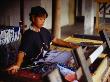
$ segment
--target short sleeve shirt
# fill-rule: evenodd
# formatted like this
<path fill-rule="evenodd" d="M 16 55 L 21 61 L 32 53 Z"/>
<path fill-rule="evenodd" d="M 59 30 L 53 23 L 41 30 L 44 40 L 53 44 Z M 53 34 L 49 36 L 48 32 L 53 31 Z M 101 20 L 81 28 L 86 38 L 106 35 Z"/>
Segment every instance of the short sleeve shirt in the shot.
<path fill-rule="evenodd" d="M 46 47 L 47 45 L 49 50 L 50 43 L 52 40 L 51 34 L 50 33 L 46 28 L 42 27 L 40 30 L 40 32 L 36 32 L 32 30 L 28 29 L 29 30 L 25 31 L 21 39 L 21 42 L 19 50 L 25 52 L 26 54 L 24 61 L 24 64 L 30 64 L 31 62 L 31 60 L 30 59 L 35 57 L 40 53 L 42 46 L 43 48 L 43 43 L 45 43 Z"/>

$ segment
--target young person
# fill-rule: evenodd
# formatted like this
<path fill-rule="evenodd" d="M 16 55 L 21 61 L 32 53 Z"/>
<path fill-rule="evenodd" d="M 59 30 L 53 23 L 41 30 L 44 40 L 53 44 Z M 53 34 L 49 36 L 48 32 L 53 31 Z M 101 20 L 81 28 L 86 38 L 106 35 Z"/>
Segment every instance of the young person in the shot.
<path fill-rule="evenodd" d="M 69 42 L 67 42 L 52 36 L 48 30 L 46 28 L 42 27 L 45 21 L 48 16 L 48 14 L 44 8 L 39 6 L 34 6 L 36 7 L 32 7 L 31 10 L 30 15 L 29 13 L 31 24 L 28 30 L 25 31 L 21 39 L 21 42 L 19 50 L 19 54 L 18 54 L 16 63 L 8 69 L 8 73 L 9 72 L 12 74 L 16 73 L 20 68 L 20 67 L 25 66 L 32 64 L 33 61 L 32 60 L 36 57 L 38 59 L 42 58 L 43 57 L 39 54 L 41 54 L 43 50 L 49 50 L 51 41 L 54 44 L 58 44 L 56 45 L 62 46 L 74 48 L 77 48 L 78 46 L 74 44 L 72 44 Z"/>

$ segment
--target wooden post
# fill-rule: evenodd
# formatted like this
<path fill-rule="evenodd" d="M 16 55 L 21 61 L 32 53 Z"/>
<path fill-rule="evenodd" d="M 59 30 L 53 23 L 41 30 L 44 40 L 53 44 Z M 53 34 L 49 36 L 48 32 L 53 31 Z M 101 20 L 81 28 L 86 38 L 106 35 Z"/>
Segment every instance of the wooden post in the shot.
<path fill-rule="evenodd" d="M 60 21 L 61 13 L 61 0 L 52 0 L 52 32 L 53 36 L 54 36 L 58 38 L 62 37 L 61 36 L 61 28 L 60 23 L 61 19 Z"/>
<path fill-rule="evenodd" d="M 97 35 L 99 32 L 99 3 L 97 3 L 96 6 L 96 18 L 95 31 Z"/>

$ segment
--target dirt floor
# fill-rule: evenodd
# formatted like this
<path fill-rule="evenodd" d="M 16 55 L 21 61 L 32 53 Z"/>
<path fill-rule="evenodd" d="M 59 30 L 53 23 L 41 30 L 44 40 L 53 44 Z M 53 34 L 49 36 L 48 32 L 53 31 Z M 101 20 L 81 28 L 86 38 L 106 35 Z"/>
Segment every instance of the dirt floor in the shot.
<path fill-rule="evenodd" d="M 84 23 L 82 22 L 78 23 L 74 24 L 76 25 L 71 25 L 63 26 L 61 30 L 61 38 L 63 38 L 63 39 L 69 36 L 72 36 L 74 34 L 84 34 Z M 101 30 L 101 28 L 105 29 L 105 30 L 109 37 L 110 35 L 110 23 L 108 24 L 108 23 L 102 26 L 100 26 L 99 30 Z M 99 35 L 99 33 L 95 31 L 97 30 L 94 29 L 94 31 L 93 35 Z M 94 27 L 95 29 L 95 24 Z"/>
<path fill-rule="evenodd" d="M 65 38 L 69 36 L 73 36 L 72 35 L 77 33 L 78 34 L 84 34 L 84 23 L 78 23 L 74 25 L 71 25 L 63 26 L 61 30 L 61 38 Z"/>

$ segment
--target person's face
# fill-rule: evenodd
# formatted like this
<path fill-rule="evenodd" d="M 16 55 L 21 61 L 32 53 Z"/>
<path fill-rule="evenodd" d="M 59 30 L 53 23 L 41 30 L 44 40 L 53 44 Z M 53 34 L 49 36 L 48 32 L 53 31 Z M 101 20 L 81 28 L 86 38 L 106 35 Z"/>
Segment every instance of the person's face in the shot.
<path fill-rule="evenodd" d="M 44 16 L 38 17 L 33 17 L 33 25 L 38 28 L 41 28 L 44 24 L 46 18 L 45 14 Z"/>

